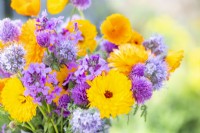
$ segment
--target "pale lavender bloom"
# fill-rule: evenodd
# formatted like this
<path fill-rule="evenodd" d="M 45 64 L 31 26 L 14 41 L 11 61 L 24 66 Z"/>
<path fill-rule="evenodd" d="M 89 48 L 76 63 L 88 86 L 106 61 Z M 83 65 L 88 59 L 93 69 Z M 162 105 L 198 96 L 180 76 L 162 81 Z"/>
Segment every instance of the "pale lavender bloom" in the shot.
<path fill-rule="evenodd" d="M 90 88 L 90 87 L 87 83 L 83 83 L 81 84 L 77 84 L 71 91 L 71 96 L 75 104 L 80 105 L 87 105 L 88 104 L 87 93 L 86 95 L 86 90 Z"/>
<path fill-rule="evenodd" d="M 104 40 L 101 44 L 103 48 L 103 51 L 104 49 L 107 53 L 111 53 L 113 50 L 114 49 L 118 49 L 118 46 L 108 41 Z"/>
<path fill-rule="evenodd" d="M 0 68 L 4 70 L 3 71 L 14 74 L 18 72 L 18 71 L 22 71 L 24 67 L 25 63 L 24 54 L 25 56 L 25 51 L 23 47 L 21 46 L 23 45 L 14 44 L 12 45 L 11 45 L 4 49 L 0 54 Z"/>
<path fill-rule="evenodd" d="M 164 57 L 162 56 L 166 56 L 167 52 L 167 48 L 165 43 L 164 42 L 164 38 L 160 35 L 155 35 L 151 37 L 147 40 L 143 42 L 144 47 L 148 50 L 152 50 L 151 51 L 154 55 L 159 56 L 157 55 Z"/>
<path fill-rule="evenodd" d="M 7 125 L 5 123 L 1 128 L 1 132 L 0 133 L 6 133 L 6 131 Z"/>
<path fill-rule="evenodd" d="M 91 3 L 91 0 L 71 0 L 71 2 L 74 6 L 80 10 L 84 10 L 90 7 Z"/>
<path fill-rule="evenodd" d="M 109 69 L 107 63 L 104 59 L 101 58 L 99 54 L 94 54 L 96 55 L 89 55 L 91 56 L 86 55 L 83 59 L 79 60 L 79 65 L 78 70 L 74 73 L 74 77 L 75 76 L 77 80 L 75 81 L 78 83 L 83 83 L 87 80 L 93 80 L 96 76 L 100 75 L 103 71 L 108 71 Z"/>
<path fill-rule="evenodd" d="M 13 22 L 8 18 L 6 18 L 0 21 L 0 40 L 1 40 L 6 43 L 6 42 L 13 41 L 17 40 L 20 34 L 20 28 Z"/>
<path fill-rule="evenodd" d="M 136 77 L 132 77 L 132 88 L 133 94 L 138 104 L 144 104 L 144 102 L 150 99 L 152 95 L 153 91 L 153 89 L 152 84 L 148 78 L 141 76 L 143 77 L 134 76 Z"/>
<path fill-rule="evenodd" d="M 51 68 L 46 68 L 46 66 L 42 63 L 40 64 L 36 63 L 34 64 L 30 64 L 29 68 L 22 73 L 23 75 L 21 79 L 23 83 L 23 84 L 26 88 L 25 92 L 24 93 L 26 96 L 29 95 L 33 97 L 35 102 L 39 104 L 44 100 L 46 100 L 49 105 L 55 97 L 55 96 L 60 94 L 62 88 L 58 87 L 58 82 L 56 78 L 56 73 L 50 74 L 51 70 L 52 72 Z M 50 92 L 51 89 L 48 85 L 47 87 L 47 83 L 51 84 L 54 89 Z"/>
<path fill-rule="evenodd" d="M 7 78 L 11 76 L 11 74 L 4 71 L 0 68 L 0 78 Z"/>
<path fill-rule="evenodd" d="M 85 110 L 79 108 L 75 110 L 72 114 L 72 119 L 71 117 L 69 124 L 70 122 L 71 127 L 73 132 L 78 133 L 94 133 L 98 132 L 102 130 L 104 125 L 102 124 L 104 124 L 102 119 L 100 118 L 100 114 L 97 110 L 93 109 L 89 109 Z"/>
<path fill-rule="evenodd" d="M 153 88 L 157 90 L 161 88 L 163 84 L 163 81 L 167 80 L 167 66 L 166 62 L 161 59 L 162 58 L 156 57 L 150 57 L 147 62 L 146 64 L 145 75 L 148 79 L 149 78 L 153 85 Z"/>

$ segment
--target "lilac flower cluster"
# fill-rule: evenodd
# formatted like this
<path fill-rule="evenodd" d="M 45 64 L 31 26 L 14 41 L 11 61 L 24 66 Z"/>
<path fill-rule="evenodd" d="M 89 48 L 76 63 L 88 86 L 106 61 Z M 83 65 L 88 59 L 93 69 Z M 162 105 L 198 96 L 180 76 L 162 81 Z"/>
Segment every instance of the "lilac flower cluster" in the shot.
<path fill-rule="evenodd" d="M 10 42 L 8 41 L 13 41 L 17 40 L 20 34 L 20 28 L 15 22 L 10 20 L 9 18 L 6 18 L 1 21 L 0 22 L 0 40 L 1 40 L 5 43 Z"/>
<path fill-rule="evenodd" d="M 60 95 L 61 89 L 62 88 L 58 87 L 58 82 L 56 78 L 56 73 L 50 74 L 51 70 L 52 72 L 51 68 L 46 68 L 44 64 L 43 63 L 39 64 L 35 63 L 36 64 L 31 64 L 27 70 L 23 71 L 23 75 L 21 79 L 26 89 L 24 93 L 26 96 L 29 95 L 34 98 L 34 101 L 39 104 L 44 100 L 49 104 L 51 104 L 52 100 L 54 99 L 56 95 Z M 51 84 L 54 89 L 51 89 L 51 87 L 50 89 Z M 53 91 L 50 91 L 51 90 Z"/>
<path fill-rule="evenodd" d="M 52 66 L 56 64 L 62 65 L 61 64 L 67 65 L 66 64 L 75 60 L 77 55 L 77 50 L 76 45 L 78 42 L 78 41 L 83 39 L 82 35 L 81 37 L 81 33 L 78 29 L 78 27 L 76 23 L 74 26 L 74 32 L 72 32 L 72 33 L 65 29 L 63 29 L 60 31 L 57 30 L 62 21 L 62 17 L 49 19 L 47 17 L 47 13 L 45 12 L 43 12 L 41 17 L 37 19 L 37 23 L 36 27 L 37 27 L 36 35 L 37 41 L 40 46 L 48 48 L 48 49 L 50 53 L 46 53 L 44 57 L 45 63 L 46 65 L 51 66 Z"/>
<path fill-rule="evenodd" d="M 100 113 L 93 109 L 89 109 L 85 110 L 79 108 L 75 110 L 72 115 L 72 119 L 70 120 L 70 124 L 72 128 L 72 131 L 76 133 L 81 133 L 79 132 L 88 133 L 95 133 L 101 131 L 103 127 L 103 122 L 100 117 Z"/>
<path fill-rule="evenodd" d="M 100 75 L 103 71 L 108 71 L 109 69 L 107 63 L 104 59 L 101 58 L 99 54 L 95 54 L 93 55 L 89 55 L 91 56 L 86 55 L 84 58 L 79 60 L 79 66 L 77 70 L 74 74 L 75 78 L 77 79 L 76 82 L 79 83 L 83 83 L 87 80 L 93 80 L 96 76 Z"/>
<path fill-rule="evenodd" d="M 91 0 L 71 0 L 71 2 L 74 6 L 80 10 L 84 10 L 90 7 L 91 3 Z"/>
<path fill-rule="evenodd" d="M 143 43 L 144 47 L 148 50 L 151 50 L 152 54 L 154 54 L 156 56 L 160 55 L 159 56 L 165 57 L 167 53 L 167 48 L 164 42 L 164 40 L 162 36 L 160 35 L 156 35 L 151 37 L 150 36 L 149 40 L 144 41 Z"/>
<path fill-rule="evenodd" d="M 25 63 L 24 54 L 25 56 L 25 51 L 23 47 L 21 46 L 23 45 L 14 44 L 12 45 L 11 45 L 5 48 L 0 54 L 0 67 L 3 71 L 14 74 L 18 72 L 23 70 Z"/>

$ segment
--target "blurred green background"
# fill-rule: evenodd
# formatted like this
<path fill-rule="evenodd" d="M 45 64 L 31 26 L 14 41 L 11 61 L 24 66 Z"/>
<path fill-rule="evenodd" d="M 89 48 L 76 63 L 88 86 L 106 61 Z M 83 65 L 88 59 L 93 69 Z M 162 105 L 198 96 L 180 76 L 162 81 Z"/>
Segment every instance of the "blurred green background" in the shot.
<path fill-rule="evenodd" d="M 146 123 L 140 116 L 141 112 L 140 110 L 135 116 L 130 114 L 128 122 L 128 116 L 122 116 L 112 121 L 113 125 L 110 130 L 111 133 L 200 133 L 200 0 L 170 0 L 166 1 L 156 0 L 113 0 L 93 0 L 92 6 L 84 12 L 87 19 L 90 19 L 98 28 L 103 20 L 109 15 L 113 13 L 121 13 L 128 17 L 131 20 L 133 28 L 141 33 L 146 39 L 153 34 L 158 33 L 164 36 L 169 49 L 178 50 L 182 49 L 185 51 L 184 58 L 180 67 L 171 76 L 169 80 L 160 91 L 156 91 L 150 101 L 146 103 L 148 110 Z M 9 6 L 9 0 L 0 0 L 0 19 L 6 17 L 10 17 L 14 19 L 20 19 L 25 20 L 28 19 L 17 14 L 5 7 L 7 2 Z M 71 6 L 67 6 L 65 10 L 61 14 L 67 17 L 70 12 Z M 45 9 L 46 0 L 42 0 L 43 9 Z"/>

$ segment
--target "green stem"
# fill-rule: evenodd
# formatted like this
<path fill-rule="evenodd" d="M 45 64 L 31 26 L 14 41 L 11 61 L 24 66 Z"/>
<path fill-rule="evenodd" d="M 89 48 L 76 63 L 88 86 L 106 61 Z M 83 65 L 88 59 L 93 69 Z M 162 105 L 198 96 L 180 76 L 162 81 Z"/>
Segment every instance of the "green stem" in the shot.
<path fill-rule="evenodd" d="M 78 11 L 79 13 L 83 20 L 84 18 L 85 20 L 85 17 L 83 11 L 79 10 Z"/>
<path fill-rule="evenodd" d="M 49 105 L 47 103 L 47 108 L 49 114 L 51 111 Z"/>
<path fill-rule="evenodd" d="M 61 124 L 60 129 L 61 127 L 61 133 L 63 133 L 63 107 L 61 110 Z"/>
<path fill-rule="evenodd" d="M 35 131 L 35 128 L 30 121 L 28 122 L 27 122 L 29 126 L 30 126 L 33 131 Z"/>
<path fill-rule="evenodd" d="M 39 106 L 38 107 L 39 109 L 45 119 L 48 119 L 43 109 Z"/>
<path fill-rule="evenodd" d="M 33 132 L 35 131 L 30 127 L 24 123 L 22 126 L 28 129 Z"/>
<path fill-rule="evenodd" d="M 52 118 L 51 121 L 51 122 L 53 126 L 56 133 L 59 133 L 56 125 L 53 120 Z"/>
<path fill-rule="evenodd" d="M 76 10 L 76 7 L 74 7 L 71 12 L 70 15 L 70 20 L 71 22 L 72 17 Z"/>

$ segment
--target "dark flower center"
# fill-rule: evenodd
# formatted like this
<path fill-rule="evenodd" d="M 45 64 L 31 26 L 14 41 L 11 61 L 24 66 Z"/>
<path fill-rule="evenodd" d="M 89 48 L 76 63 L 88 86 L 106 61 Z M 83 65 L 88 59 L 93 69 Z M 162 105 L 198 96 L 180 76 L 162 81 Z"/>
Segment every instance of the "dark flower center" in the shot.
<path fill-rule="evenodd" d="M 113 93 L 109 91 L 106 91 L 104 94 L 104 95 L 106 98 L 110 98 L 113 97 Z"/>

